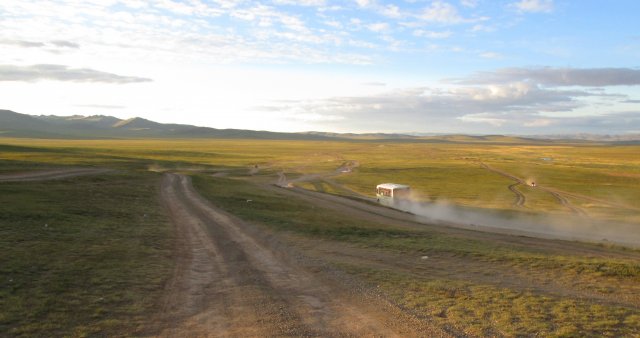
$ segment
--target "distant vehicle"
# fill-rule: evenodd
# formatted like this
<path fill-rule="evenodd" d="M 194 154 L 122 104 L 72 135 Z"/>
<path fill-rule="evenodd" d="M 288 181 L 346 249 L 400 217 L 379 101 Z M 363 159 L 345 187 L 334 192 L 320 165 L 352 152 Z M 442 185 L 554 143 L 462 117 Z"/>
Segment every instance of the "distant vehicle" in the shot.
<path fill-rule="evenodd" d="M 536 187 L 536 183 L 532 181 L 530 184 L 530 186 L 535 187 Z"/>
<path fill-rule="evenodd" d="M 397 184 L 393 183 L 385 183 L 377 185 L 376 190 L 376 196 L 379 203 L 391 206 L 395 205 L 399 201 L 405 199 L 409 199 L 410 195 L 410 187 L 406 185 Z"/>

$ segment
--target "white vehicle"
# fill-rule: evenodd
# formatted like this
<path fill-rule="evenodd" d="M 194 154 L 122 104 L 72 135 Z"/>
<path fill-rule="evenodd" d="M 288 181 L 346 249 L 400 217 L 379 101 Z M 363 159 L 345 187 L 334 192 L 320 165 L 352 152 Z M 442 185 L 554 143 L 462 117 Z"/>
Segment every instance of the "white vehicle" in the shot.
<path fill-rule="evenodd" d="M 378 202 L 385 205 L 394 206 L 398 200 L 409 199 L 410 195 L 410 187 L 406 185 L 397 184 L 393 183 L 385 183 L 377 185 L 376 190 L 376 195 Z"/>

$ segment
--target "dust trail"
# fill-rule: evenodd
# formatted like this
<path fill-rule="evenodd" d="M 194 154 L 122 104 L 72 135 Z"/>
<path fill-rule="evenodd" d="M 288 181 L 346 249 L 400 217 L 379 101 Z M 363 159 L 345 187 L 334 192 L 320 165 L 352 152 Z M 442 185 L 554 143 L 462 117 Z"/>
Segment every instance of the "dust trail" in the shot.
<path fill-rule="evenodd" d="M 416 215 L 419 221 L 444 221 L 467 227 L 488 228 L 499 230 L 506 230 L 511 232 L 539 237 L 596 242 L 610 242 L 627 246 L 640 247 L 640 225 L 598 221 L 574 215 L 568 216 L 542 215 L 530 215 L 514 213 L 502 214 L 496 212 L 473 210 L 463 208 L 444 201 L 424 202 L 413 199 L 394 201 L 393 207 Z"/>
<path fill-rule="evenodd" d="M 288 188 L 292 187 L 292 184 L 288 182 L 287 178 L 283 171 L 279 172 L 278 173 L 278 179 L 276 183 L 276 185 L 281 187 Z"/>

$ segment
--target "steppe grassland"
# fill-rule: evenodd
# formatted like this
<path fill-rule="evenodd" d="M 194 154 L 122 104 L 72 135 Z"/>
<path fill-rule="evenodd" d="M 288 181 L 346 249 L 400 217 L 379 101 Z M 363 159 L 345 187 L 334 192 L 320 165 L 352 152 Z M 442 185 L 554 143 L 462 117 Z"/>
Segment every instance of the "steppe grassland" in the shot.
<path fill-rule="evenodd" d="M 71 186 L 66 181 L 3 184 L 3 251 L 17 253 L 1 265 L 23 282 L 8 289 L 14 297 L 5 297 L 1 325 L 16 334 L 33 335 L 45 332 L 82 335 L 134 332 L 144 324 L 140 314 L 153 307 L 163 278 L 168 278 L 171 262 L 166 255 L 171 236 L 166 219 L 154 194 L 160 176 L 148 170 L 198 170 L 229 173 L 230 179 L 199 175 L 193 179 L 198 190 L 221 207 L 274 231 L 316 240 L 330 241 L 417 257 L 421 255 L 449 257 L 465 264 L 484 266 L 488 275 L 552 276 L 567 288 L 618 296 L 637 297 L 640 265 L 627 259 L 589 257 L 479 239 L 447 235 L 433 230 L 412 231 L 383 224 L 373 224 L 265 191 L 253 182 L 273 182 L 280 170 L 291 176 L 313 173 L 332 173 L 348 159 L 361 163 L 353 173 L 334 178 L 348 187 L 369 196 L 374 185 L 384 181 L 409 183 L 427 199 L 445 199 L 462 205 L 512 210 L 513 197 L 506 187 L 514 182 L 480 167 L 479 161 L 519 176 L 557 173 L 552 178 L 569 180 L 566 186 L 550 181 L 544 184 L 586 195 L 594 189 L 577 183 L 606 187 L 615 183 L 625 196 L 637 199 L 638 176 L 637 147 L 600 147 L 461 144 L 212 140 L 115 140 L 88 141 L 3 139 L 0 149 L 0 173 L 70 165 L 94 165 L 120 169 L 119 173 L 97 177 L 74 178 Z M 562 335 L 639 335 L 640 313 L 632 308 L 582 301 L 571 295 L 547 295 L 492 285 L 480 280 L 467 280 L 458 275 L 426 277 L 399 271 L 362 267 L 338 260 L 332 264 L 375 285 L 412 311 L 475 335 L 505 334 L 520 335 L 539 333 Z M 563 210 L 538 190 L 525 191 L 531 211 Z M 127 248 L 131 266 L 118 262 L 96 264 L 117 247 Z M 68 232 L 67 237 L 53 237 L 42 230 L 44 218 L 54 216 L 54 230 Z M 80 284 L 63 276 L 90 276 L 90 284 Z M 249 177 L 247 169 L 257 163 L 262 169 L 259 175 Z M 154 244 L 139 246 L 131 243 L 150 235 Z M 60 279 L 60 283 L 41 283 L 45 276 Z M 137 292 L 123 295 L 121 289 L 128 286 Z M 51 255 L 52 262 L 38 263 L 42 256 Z M 613 247 L 602 251 L 625 252 L 629 250 Z M 39 296 L 31 299 L 28 290 L 36 289 Z M 59 294 L 79 294 L 81 298 L 55 296 Z M 141 228 L 126 227 L 128 219 Z M 608 179 L 621 176 L 622 183 Z M 99 189 L 104 195 L 89 195 Z M 613 217 L 607 207 L 603 215 Z M 54 261 L 76 263 L 55 265 Z M 629 213 L 618 216 L 634 219 Z M 635 199 L 621 198 L 625 204 Z M 254 201 L 247 207 L 247 199 Z"/>
<path fill-rule="evenodd" d="M 123 172 L 40 182 L 0 182 L 0 267 L 0 336 L 28 337 L 47 336 L 116 336 L 142 334 L 148 329 L 149 320 L 159 307 L 163 289 L 172 269 L 173 230 L 155 193 L 161 176 L 155 173 Z M 61 165 L 53 160 L 48 163 L 19 163 L 0 160 L 0 167 L 13 171 Z"/>
<path fill-rule="evenodd" d="M 47 162 L 54 157 L 58 163 L 103 165 L 148 169 L 244 170 L 257 164 L 265 171 L 274 174 L 282 170 L 290 177 L 313 173 L 330 174 L 347 160 L 357 160 L 360 165 L 353 173 L 333 178 L 336 182 L 363 195 L 372 196 L 375 185 L 382 182 L 393 182 L 411 185 L 418 198 L 426 201 L 443 200 L 459 205 L 491 209 L 565 214 L 569 211 L 549 193 L 524 185 L 516 187 L 526 196 L 525 208 L 515 208 L 514 203 L 515 195 L 506 188 L 515 181 L 482 168 L 481 162 L 525 180 L 564 191 L 636 208 L 640 193 L 640 146 L 618 146 L 591 144 L 545 144 L 541 145 L 477 142 L 464 144 L 355 141 L 350 142 L 328 141 L 220 140 L 44 140 L 3 139 L 4 144 L 33 147 L 32 151 L 0 153 L 8 159 L 36 162 Z M 587 212 L 590 216 L 617 221 L 640 222 L 640 212 L 623 208 L 617 208 L 592 200 L 569 197 L 569 201 Z M 314 188 L 314 184 L 306 184 L 305 188 Z M 315 188 L 320 190 L 322 186 L 316 183 Z M 38 148 L 47 150 L 39 153 Z"/>
<path fill-rule="evenodd" d="M 609 302 L 596 303 L 574 296 L 579 293 L 603 293 L 611 297 L 632 297 L 636 302 L 639 294 L 640 266 L 636 260 L 625 258 L 608 258 L 586 257 L 570 248 L 560 251 L 505 242 L 489 236 L 482 239 L 444 232 L 428 227 L 412 230 L 385 223 L 375 223 L 288 197 L 255 184 L 245 176 L 236 178 L 214 178 L 203 175 L 194 176 L 194 184 L 199 192 L 219 206 L 253 223 L 274 231 L 291 235 L 296 243 L 298 237 L 313 241 L 311 247 L 323 241 L 338 242 L 340 246 L 369 249 L 379 252 L 387 252 L 410 261 L 425 255 L 436 261 L 446 261 L 447 271 L 442 271 L 421 267 L 409 271 L 395 268 L 394 264 L 384 267 L 355 264 L 348 259 L 349 255 L 338 255 L 329 259 L 333 266 L 361 278 L 391 297 L 396 302 L 420 316 L 473 336 L 507 335 L 511 336 L 536 335 L 601 335 L 614 336 L 639 334 L 640 312 L 635 308 Z M 545 290 L 542 284 L 500 284 L 505 275 L 521 282 L 534 279 L 554 280 L 553 291 Z M 627 252 L 620 248 L 603 249 L 606 252 Z M 600 248 L 594 245 L 580 244 L 577 248 Z M 475 275 L 468 272 L 483 270 Z M 303 248 L 309 255 L 311 248 Z"/>

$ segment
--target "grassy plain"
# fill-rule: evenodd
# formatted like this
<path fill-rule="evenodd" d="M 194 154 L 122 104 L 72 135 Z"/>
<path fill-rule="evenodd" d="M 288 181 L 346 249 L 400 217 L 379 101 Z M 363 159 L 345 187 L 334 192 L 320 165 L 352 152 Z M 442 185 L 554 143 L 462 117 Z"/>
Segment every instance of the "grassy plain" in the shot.
<path fill-rule="evenodd" d="M 279 234 L 320 243 L 336 243 L 355 250 L 371 250 L 389 255 L 439 257 L 450 270 L 404 270 L 326 258 L 332 266 L 367 282 L 409 311 L 468 335 L 640 336 L 640 263 L 627 257 L 639 254 L 635 250 L 591 244 L 574 244 L 565 250 L 562 243 L 539 247 L 460 232 L 443 232 L 433 228 L 412 230 L 326 210 L 265 188 L 262 184 L 275 182 L 280 171 L 289 178 L 318 173 L 318 178 L 298 185 L 335 194 L 345 194 L 344 188 L 371 197 L 374 185 L 383 182 L 409 183 L 425 201 L 446 200 L 457 205 L 503 212 L 565 215 L 572 212 L 547 192 L 522 185 L 517 188 L 527 197 L 523 208 L 514 206 L 514 195 L 507 187 L 515 181 L 484 168 L 480 163 L 567 193 L 569 202 L 596 219 L 640 224 L 640 212 L 635 208 L 640 196 L 640 146 L 499 143 L 495 142 L 463 143 L 347 142 L 228 140 L 53 140 L 0 138 L 0 174 L 67 166 L 91 166 L 115 168 L 116 174 L 47 182 L 0 182 L 0 250 L 11 254 L 1 256 L 0 334 L 33 336 L 48 332 L 58 335 L 111 335 L 144 331 L 144 313 L 153 312 L 163 282 L 170 274 L 172 232 L 156 196 L 159 175 L 153 171 L 173 170 L 196 174 L 193 182 L 200 192 L 222 208 Z M 360 164 L 350 173 L 333 176 L 335 170 L 349 160 Z M 252 176 L 249 169 L 257 164 L 261 170 Z"/>
<path fill-rule="evenodd" d="M 154 312 L 171 268 L 172 230 L 154 194 L 157 188 L 159 174 L 119 173 L 43 182 L 0 182 L 0 265 L 0 336 L 109 336 L 144 332 L 149 313 Z M 28 166 L 0 161 L 3 168 L 13 170 L 32 169 Z"/>
<path fill-rule="evenodd" d="M 476 336 L 504 335 L 509 336 L 547 335 L 590 336 L 620 336 L 640 334 L 640 309 L 631 305 L 640 301 L 640 265 L 636 259 L 586 256 L 570 249 L 560 251 L 514 243 L 507 243 L 471 237 L 463 233 L 445 233 L 429 228 L 410 230 L 384 223 L 375 223 L 298 200 L 267 190 L 244 179 L 216 178 L 196 176 L 193 183 L 203 195 L 226 210 L 275 231 L 288 233 L 320 241 L 339 242 L 341 246 L 347 245 L 395 254 L 407 260 L 426 255 L 432 259 L 446 261 L 447 272 L 412 270 L 397 271 L 398 260 L 385 267 L 364 265 L 360 262 L 345 262 L 342 256 L 332 262 L 342 270 L 358 276 L 374 286 L 382 289 L 393 301 L 425 318 L 453 328 L 455 332 Z M 584 300 L 576 296 L 581 292 L 607 293 L 610 298 L 634 295 L 630 303 Z M 553 286 L 546 289 L 525 281 L 542 276 L 554 279 Z M 604 251 L 625 253 L 626 249 L 611 248 Z M 476 269 L 482 270 L 479 277 L 467 272 Z M 584 248 L 600 250 L 598 246 L 584 244 Z M 509 282 L 502 282 L 505 275 L 514 279 Z"/>
<path fill-rule="evenodd" d="M 382 182 L 408 183 L 424 201 L 445 200 L 459 205 L 498 210 L 513 210 L 534 213 L 549 213 L 566 214 L 571 212 L 549 193 L 523 185 L 517 187 L 527 198 L 523 208 L 514 207 L 515 195 L 506 188 L 515 181 L 482 168 L 480 162 L 523 179 L 571 193 L 593 198 L 569 197 L 569 201 L 591 216 L 607 220 L 640 223 L 640 159 L 640 146 L 585 144 L 571 144 L 469 143 L 345 142 L 303 141 L 229 140 L 63 140 L 3 139 L 0 155 L 12 160 L 42 163 L 78 164 L 140 169 L 227 170 L 241 172 L 257 164 L 265 171 L 273 173 L 281 171 L 293 176 L 316 173 L 331 173 L 346 161 L 351 160 L 360 163 L 352 174 L 335 177 L 336 182 L 363 195 L 372 196 L 375 185 Z M 321 180 L 317 184 L 304 186 L 320 190 L 329 188 Z"/>

